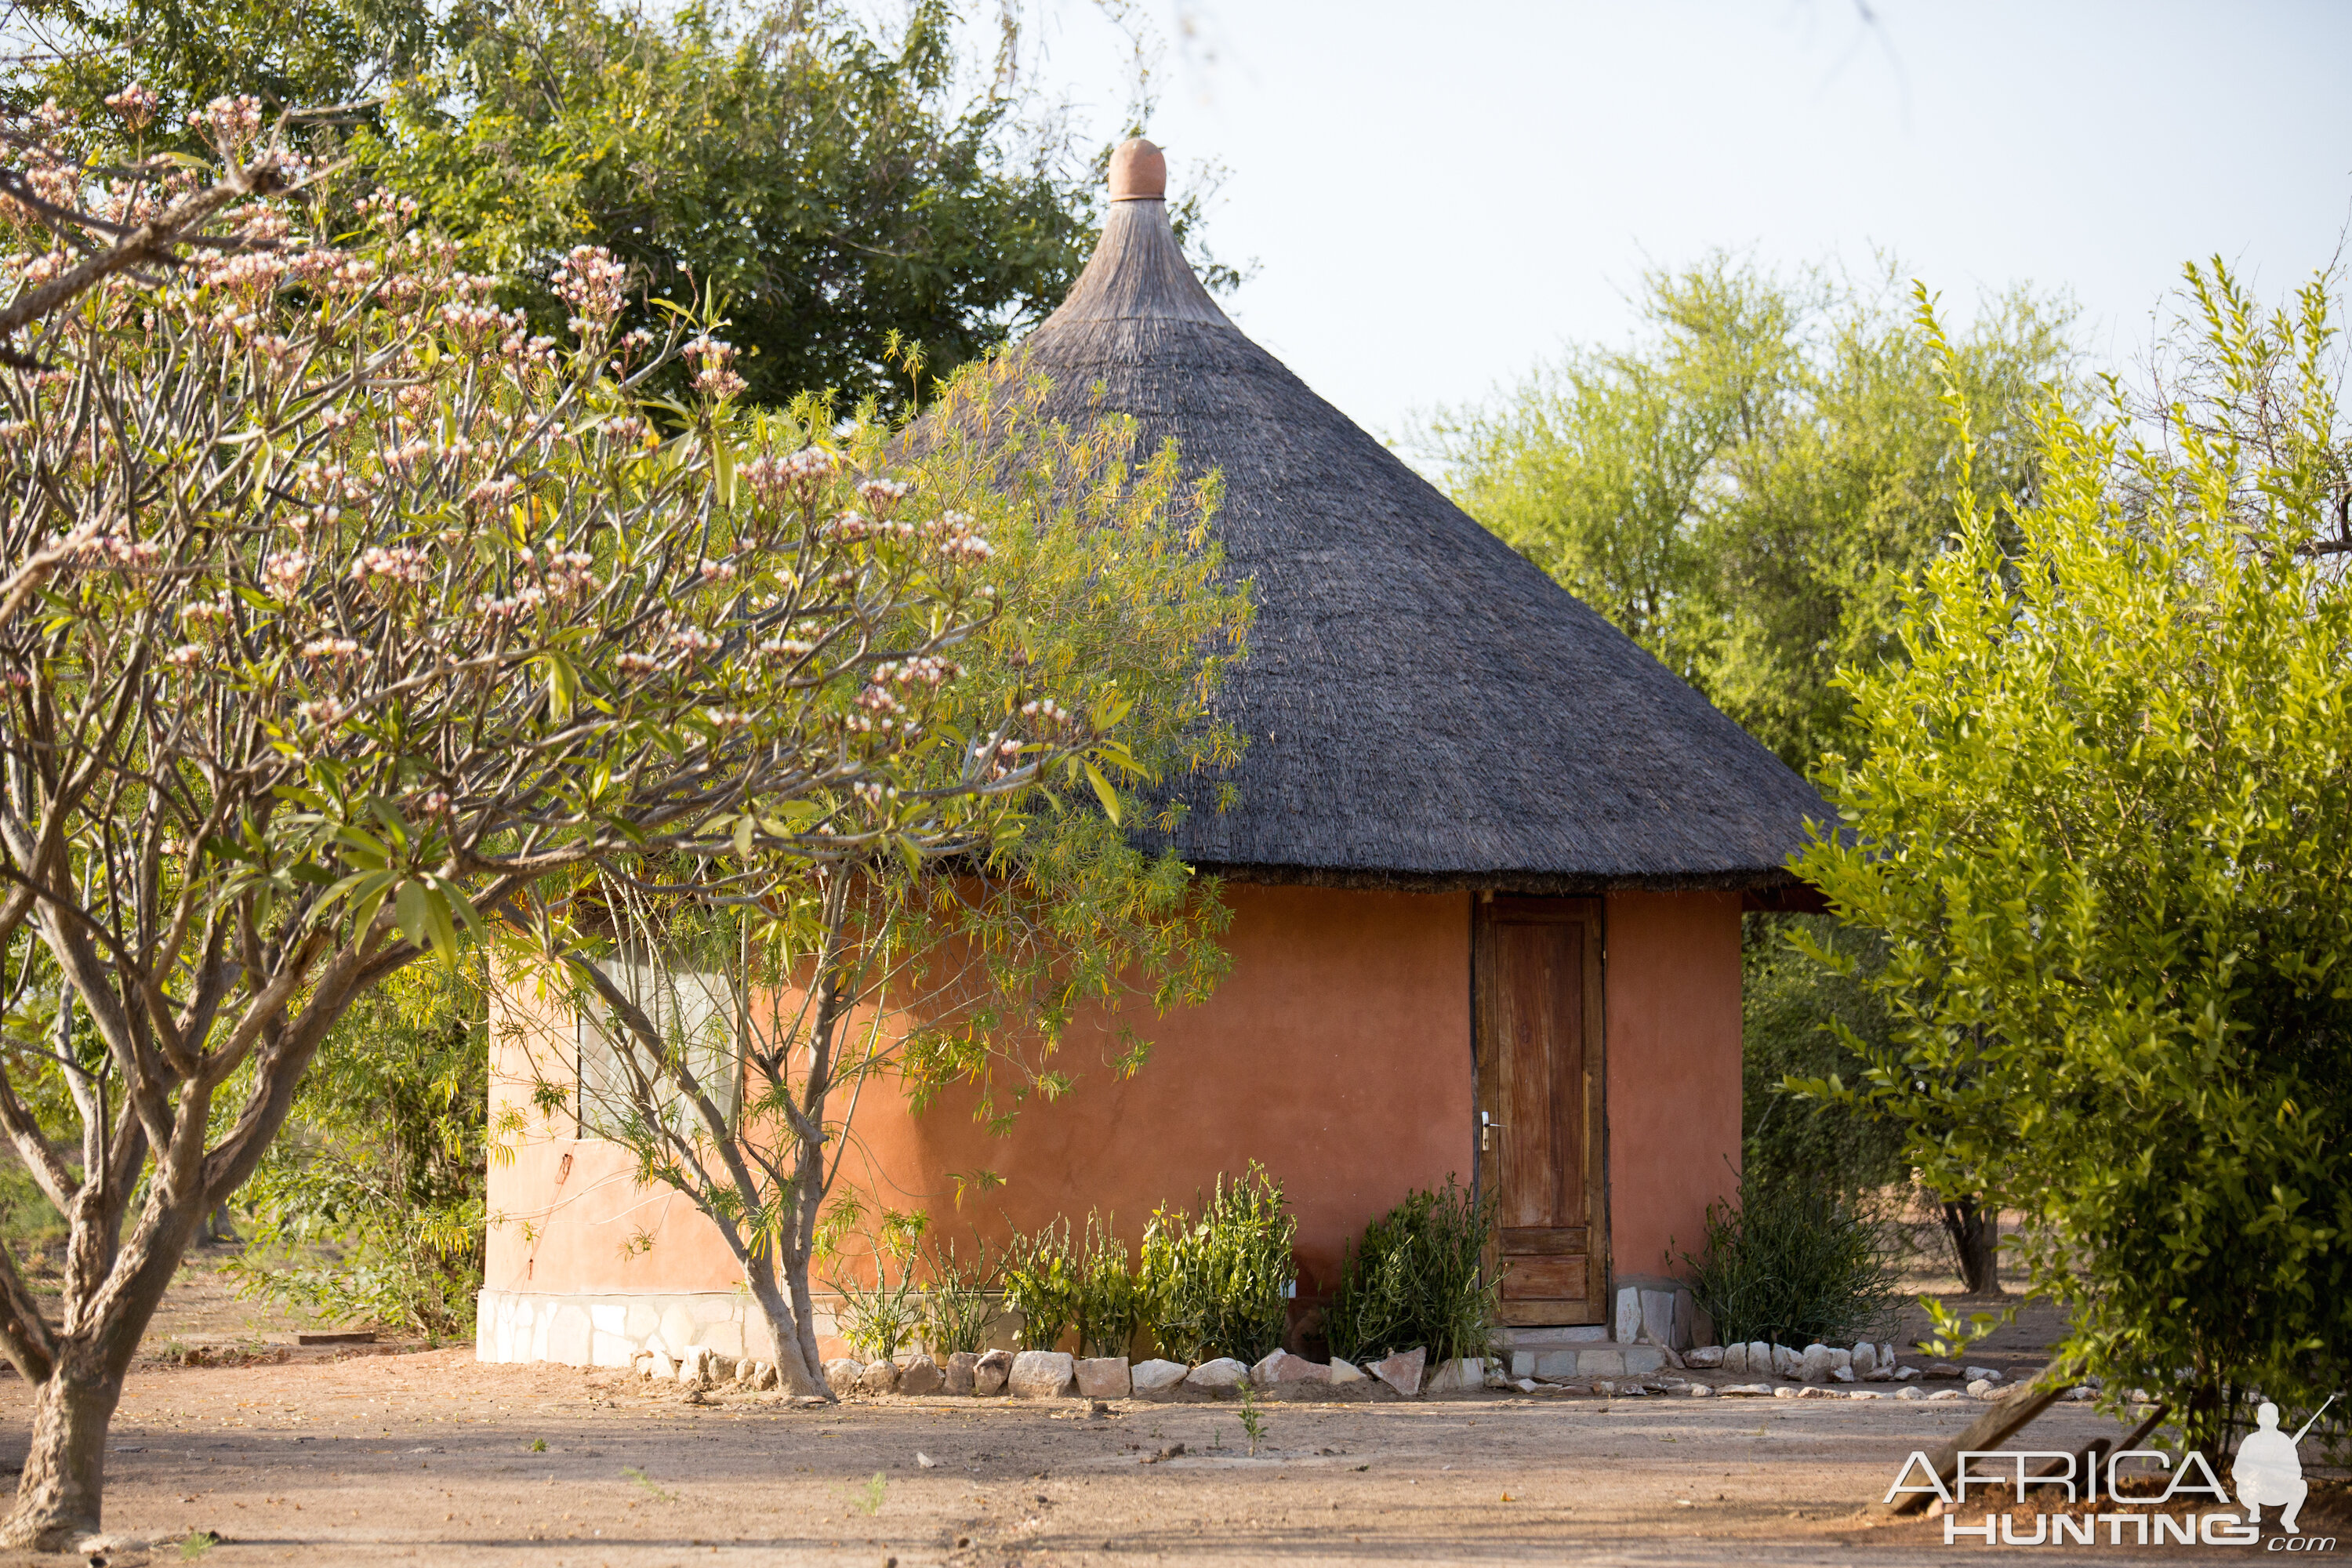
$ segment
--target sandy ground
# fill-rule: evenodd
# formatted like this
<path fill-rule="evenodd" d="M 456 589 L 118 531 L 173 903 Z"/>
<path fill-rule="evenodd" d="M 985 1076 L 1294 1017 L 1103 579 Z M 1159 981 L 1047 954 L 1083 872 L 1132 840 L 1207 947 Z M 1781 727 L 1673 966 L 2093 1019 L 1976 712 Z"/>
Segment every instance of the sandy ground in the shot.
<path fill-rule="evenodd" d="M 881 1398 L 808 1410 L 774 1397 L 717 1394 L 705 1402 L 615 1373 L 477 1364 L 469 1348 L 291 1349 L 300 1321 L 233 1300 L 214 1249 L 193 1255 L 129 1384 L 109 1448 L 108 1531 L 153 1544 L 111 1551 L 110 1563 L 532 1563 L 554 1568 L 696 1563 L 898 1564 L 1356 1563 L 1910 1564 L 1947 1558 L 2092 1563 L 2126 1556 L 2214 1557 L 2220 1550 L 1947 1546 L 1940 1521 L 1877 1522 L 1867 1515 L 1907 1453 L 1958 1433 L 1983 1406 L 1940 1403 L 1480 1395 L 1380 1404 L 1267 1404 L 1255 1456 L 1236 1405 Z M 2018 1373 L 2039 1364 L 2055 1318 L 2035 1308 L 1968 1359 Z M 2031 1428 L 2032 1447 L 2071 1449 L 2116 1426 L 2087 1406 L 2059 1406 Z M 22 1464 L 27 1391 L 12 1376 L 0 1378 L 0 1472 Z M 2352 1516 L 2338 1488 L 2305 1515 L 2352 1547 Z M 243 1364 L 181 1365 L 193 1347 Z"/>
<path fill-rule="evenodd" d="M 1963 1551 L 1972 1561 L 2011 1553 L 1944 1544 L 1938 1522 L 1873 1523 L 1864 1517 L 1909 1449 L 1957 1433 L 1980 1405 L 1824 1401 L 1468 1397 L 1375 1405 L 1269 1405 L 1255 1458 L 1234 1405 L 1087 1404 L 897 1398 L 803 1410 L 772 1397 L 723 1394 L 706 1404 L 615 1373 L 478 1365 L 465 1349 L 226 1368 L 143 1367 L 131 1381 L 110 1445 L 108 1530 L 159 1542 L 156 1552 L 115 1552 L 115 1563 L 180 1560 L 192 1531 L 218 1536 L 205 1563 L 678 1564 L 703 1563 L 1045 1564 L 1254 1563 L 1913 1563 Z M 2059 1408 L 2033 1427 L 2034 1447 L 2074 1447 L 2113 1426 L 2085 1407 Z M 0 1454 L 21 1458 L 24 1388 L 0 1383 Z M 2084 1563 L 2116 1554 L 2105 1547 L 2014 1555 Z M 1182 1456 L 1149 1463 L 1176 1442 Z"/>

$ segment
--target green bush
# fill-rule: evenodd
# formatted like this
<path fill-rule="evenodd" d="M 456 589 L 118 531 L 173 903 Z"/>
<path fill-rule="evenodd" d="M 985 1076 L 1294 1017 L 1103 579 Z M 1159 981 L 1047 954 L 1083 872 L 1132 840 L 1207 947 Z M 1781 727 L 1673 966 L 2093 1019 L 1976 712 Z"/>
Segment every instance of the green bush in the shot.
<path fill-rule="evenodd" d="M 1451 1176 L 1443 1193 L 1417 1190 L 1367 1229 L 1344 1254 L 1339 1285 L 1326 1310 L 1327 1332 L 1333 1354 L 1350 1360 L 1375 1358 L 1415 1346 L 1425 1346 L 1433 1361 L 1488 1354 L 1497 1322 L 1499 1282 L 1483 1268 L 1483 1257 L 1494 1232 L 1496 1211 L 1494 1194 L 1475 1199 Z"/>
<path fill-rule="evenodd" d="M 852 1349 L 868 1359 L 890 1360 L 914 1341 L 925 1320 L 925 1307 L 917 1296 L 915 1259 L 922 1226 L 921 1219 L 886 1211 L 882 1235 L 868 1234 L 876 1283 L 868 1288 L 854 1273 L 824 1281 L 839 1298 L 838 1324 L 840 1334 Z M 897 1279 L 891 1279 L 893 1263 L 897 1268 Z"/>
<path fill-rule="evenodd" d="M 1874 933 L 1841 931 L 1828 916 L 1756 913 L 1746 916 L 1743 949 L 1743 1129 L 1741 1170 L 1759 1185 L 1795 1181 L 1844 1194 L 1863 1194 L 1906 1181 L 1901 1122 L 1841 1099 L 1790 1093 L 1791 1079 L 1863 1083 L 1870 1063 L 1855 1049 L 1884 1050 L 1894 1032 L 1888 1002 L 1873 985 L 1886 963 L 1885 942 Z M 1801 933 L 1851 969 L 1828 964 L 1790 939 Z"/>
<path fill-rule="evenodd" d="M 1055 1220 L 1031 1235 L 1013 1234 L 1003 1272 L 1003 1301 L 1006 1310 L 1021 1314 L 1019 1340 L 1023 1349 L 1047 1351 L 1056 1350 L 1065 1332 L 1078 1323 L 1082 1309 L 1083 1281 L 1079 1261 L 1072 1250 L 1067 1219 Z"/>
<path fill-rule="evenodd" d="M 1891 1335 L 1896 1317 L 1894 1278 L 1881 1226 L 1851 1202 L 1815 1188 L 1744 1184 L 1740 1203 L 1711 1205 L 1706 1214 L 1705 1251 L 1682 1256 L 1692 1269 L 1691 1288 L 1696 1305 L 1711 1318 L 1723 1342 L 1763 1341 L 1790 1345 Z"/>
<path fill-rule="evenodd" d="M 1230 1183 L 1221 1174 L 1197 1221 L 1180 1211 L 1156 1210 L 1143 1238 L 1139 1273 L 1158 1311 L 1157 1336 L 1165 1351 L 1191 1363 L 1228 1355 L 1253 1363 L 1278 1347 L 1287 1322 L 1287 1301 L 1295 1279 L 1293 1254 L 1297 1220 L 1286 1211 L 1281 1187 L 1254 1161 L 1244 1176 Z"/>
<path fill-rule="evenodd" d="M 1154 1325 L 1156 1303 L 1148 1281 L 1130 1266 L 1127 1246 L 1114 1235 L 1108 1224 L 1089 1214 L 1080 1275 L 1080 1297 L 1076 1328 L 1083 1353 L 1095 1356 L 1127 1356 L 1139 1331 Z"/>
<path fill-rule="evenodd" d="M 931 1284 L 924 1315 L 924 1334 L 931 1352 L 941 1355 L 981 1351 L 1001 1314 L 993 1296 L 999 1271 L 984 1242 L 980 1244 L 977 1262 L 964 1264 L 951 1241 L 943 1254 L 934 1251 L 931 1268 Z"/>

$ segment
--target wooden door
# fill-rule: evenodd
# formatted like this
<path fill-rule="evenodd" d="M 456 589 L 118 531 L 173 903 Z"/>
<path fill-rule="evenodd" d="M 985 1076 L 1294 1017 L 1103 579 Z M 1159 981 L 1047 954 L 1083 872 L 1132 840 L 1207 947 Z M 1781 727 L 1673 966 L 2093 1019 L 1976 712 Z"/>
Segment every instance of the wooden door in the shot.
<path fill-rule="evenodd" d="M 1503 1322 L 1521 1326 L 1603 1322 L 1607 1261 L 1601 1006 L 1601 900 L 1584 899 L 1497 899 L 1480 901 L 1474 929 L 1478 1171 L 1481 1188 L 1496 1194 Z"/>

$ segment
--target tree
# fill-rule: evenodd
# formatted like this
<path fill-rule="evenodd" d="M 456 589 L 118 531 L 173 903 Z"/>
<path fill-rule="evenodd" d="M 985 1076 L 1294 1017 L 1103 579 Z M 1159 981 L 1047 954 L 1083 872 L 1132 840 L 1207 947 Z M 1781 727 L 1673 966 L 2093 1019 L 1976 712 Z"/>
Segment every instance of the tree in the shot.
<path fill-rule="evenodd" d="M 738 845 L 827 861 L 868 852 L 893 779 L 867 772 L 846 699 L 810 730 L 808 661 L 793 641 L 866 650 L 826 667 L 826 681 L 929 649 L 866 648 L 861 628 L 913 617 L 947 642 L 994 618 L 990 594 L 963 572 L 987 547 L 961 520 L 933 513 L 853 524 L 904 492 L 823 448 L 789 454 L 742 444 L 731 348 L 703 331 L 686 342 L 617 331 L 626 269 L 588 247 L 566 257 L 554 285 L 576 313 L 572 345 L 531 337 L 445 241 L 409 232 L 399 200 L 362 203 L 374 230 L 348 247 L 318 237 L 324 205 L 256 200 L 226 212 L 213 246 L 100 278 L 19 340 L 26 367 L 0 372 L 0 538 L 10 562 L 53 561 L 0 630 L 1 1132 L 70 1227 L 60 1315 L 50 1319 L 0 1250 L 0 1348 L 34 1389 L 31 1447 L 1 1541 L 53 1546 L 98 1523 L 105 1430 L 142 1332 L 196 1228 L 257 1167 L 327 1032 L 358 997 L 415 959 L 526 922 L 535 883 L 620 856 L 709 861 Z M 278 162 L 249 99 L 207 108 L 226 173 L 136 160 L 98 183 L 79 127 L 45 121 L 38 166 L 64 205 L 138 222 L 174 196 Z M 973 742 L 967 794 L 1016 793 L 1101 739 L 1089 719 L 1046 722 L 1017 702 Z M 6 213 L 9 269 L 32 286 L 60 264 L 50 226 L 20 204 Z M 643 388 L 675 353 L 697 365 L 688 402 L 648 404 Z M 878 815 L 852 824 L 830 805 L 844 791 Z"/>
<path fill-rule="evenodd" d="M 2022 1211 L 2019 1252 L 2035 1288 L 2066 1309 L 2062 1359 L 2118 1388 L 2164 1390 L 2191 1445 L 2226 1447 L 2252 1388 L 2284 1407 L 2311 1407 L 2343 1383 L 2352 1327 L 2352 1194 L 2341 1179 L 2341 1145 L 2352 1108 L 2352 909 L 2342 895 L 2352 863 L 2352 588 L 2328 545 L 2345 497 L 2347 447 L 2335 395 L 2342 370 L 2326 278 L 2304 288 L 2292 309 L 2265 315 L 2220 263 L 2187 273 L 2196 335 L 2179 382 L 2137 423 L 2120 386 L 2095 421 L 2052 403 L 2036 416 L 2041 483 L 2033 500 L 1989 509 L 1966 484 L 1958 540 L 1904 602 L 1901 659 L 1848 668 L 1855 746 L 1822 768 L 1851 833 L 1811 845 L 1799 862 L 1848 922 L 1883 933 L 1889 959 L 1876 984 L 1896 1023 L 1862 1083 L 1815 1083 L 1897 1121 L 1928 1184 Z M 1974 461 L 1973 416 L 1952 353 L 1943 350 L 1963 462 Z M 1940 340 L 1924 300 L 1921 331 Z"/>
<path fill-rule="evenodd" d="M 1641 295 L 1646 338 L 1627 348 L 1580 347 L 1536 374 L 1495 407 L 1442 415 L 1424 435 L 1463 508 L 1616 624 L 1801 772 L 1843 739 L 1848 699 L 1832 678 L 1841 666 L 1898 653 L 1893 629 L 1903 584 L 1949 537 L 1958 517 L 1956 445 L 1940 415 L 1938 372 L 1926 341 L 1885 300 L 1813 272 L 1784 279 L 1718 253 L 1680 273 L 1651 273 Z M 2019 289 L 1988 302 L 1956 361 L 1981 419 L 1974 500 L 2030 496 L 2035 482 L 2028 411 L 2045 385 L 2069 376 L 2068 306 Z"/>
<path fill-rule="evenodd" d="M 1003 362 L 968 369 L 906 439 L 922 451 L 929 500 L 983 517 L 993 552 L 979 568 L 1003 613 L 944 658 L 918 621 L 869 634 L 887 653 L 856 695 L 856 710 L 877 716 L 869 771 L 887 758 L 895 794 L 878 805 L 887 827 L 852 855 L 828 859 L 744 846 L 723 883 L 667 874 L 655 863 L 602 866 L 540 930 L 561 1017 L 584 1016 L 591 1030 L 547 1032 L 543 1009 L 510 1007 L 509 1027 L 532 1065 L 534 1102 L 563 1129 L 614 1140 L 634 1153 L 638 1180 L 679 1191 L 719 1230 L 770 1329 L 788 1390 L 826 1394 L 812 1308 L 811 1267 L 863 1217 L 866 1197 L 836 1187 L 862 1105 L 910 1099 L 919 1109 L 950 1083 L 977 1089 L 976 1117 L 1006 1133 L 1025 1101 L 1070 1093 L 1076 1079 L 1055 1059 L 1066 1030 L 1087 1011 L 1182 1005 L 1202 999 L 1225 967 L 1215 938 L 1230 918 L 1214 882 L 1129 840 L 1158 781 L 1234 760 L 1238 740 L 1207 706 L 1247 623 L 1248 592 L 1223 584 L 1206 520 L 1214 487 L 1181 492 L 1172 447 L 1133 467 L 1129 420 L 1072 432 L 1039 413 L 1044 388 Z M 989 736 L 1038 689 L 1060 696 L 1027 701 L 1048 733 L 1078 722 L 1062 704 L 1118 735 L 1100 768 L 1071 750 L 1055 791 L 967 791 L 971 734 Z M 1150 1048 L 1127 1022 L 1115 1071 L 1132 1075 Z M 513 1111 L 499 1136 L 528 1135 L 528 1119 Z"/>
<path fill-rule="evenodd" d="M 780 407 L 799 393 L 826 391 L 904 407 L 910 378 L 893 366 L 892 343 L 912 345 L 921 364 L 940 374 L 980 356 L 1059 304 L 1094 237 L 1099 172 L 1071 157 L 1057 125 L 1002 78 L 972 95 L 960 89 L 953 14 L 944 0 L 918 0 L 894 38 L 828 5 L 790 2 L 743 14 L 689 5 L 667 20 L 585 0 L 516 0 L 397 94 L 382 142 L 359 146 L 381 180 L 418 198 L 428 216 L 464 242 L 474 263 L 513 280 L 511 299 L 545 326 L 563 319 L 561 304 L 530 281 L 576 243 L 604 244 L 647 278 L 653 297 L 686 304 L 713 292 L 733 319 L 751 400 Z"/>

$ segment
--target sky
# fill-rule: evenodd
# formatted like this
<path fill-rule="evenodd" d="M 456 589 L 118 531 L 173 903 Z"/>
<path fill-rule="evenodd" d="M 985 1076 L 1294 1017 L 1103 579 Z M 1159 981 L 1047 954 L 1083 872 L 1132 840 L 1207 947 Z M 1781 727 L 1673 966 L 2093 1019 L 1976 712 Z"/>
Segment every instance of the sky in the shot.
<path fill-rule="evenodd" d="M 1149 133 L 1169 150 L 1174 185 L 1223 166 L 1207 231 L 1213 252 L 1255 272 L 1223 305 L 1240 325 L 1361 425 L 1394 439 L 1431 409 L 1489 399 L 1569 342 L 1624 340 L 1642 274 L 1726 247 L 1777 268 L 1822 261 L 1873 278 L 1874 254 L 1891 252 L 1962 321 L 1983 291 L 2019 282 L 2070 293 L 2082 310 L 2078 341 L 2097 363 L 2128 363 L 2187 259 L 2221 254 L 2276 298 L 2334 259 L 2352 214 L 2352 99 L 2341 83 L 2352 53 L 2352 4 L 1869 0 L 1753 0 L 1749 4 L 1345 0 L 1129 0 L 1145 32 L 1164 41 Z M 1064 0 L 1030 14 L 1031 83 L 1061 99 L 1095 145 L 1118 133 L 1133 99 L 1132 46 L 1097 0 Z"/>

